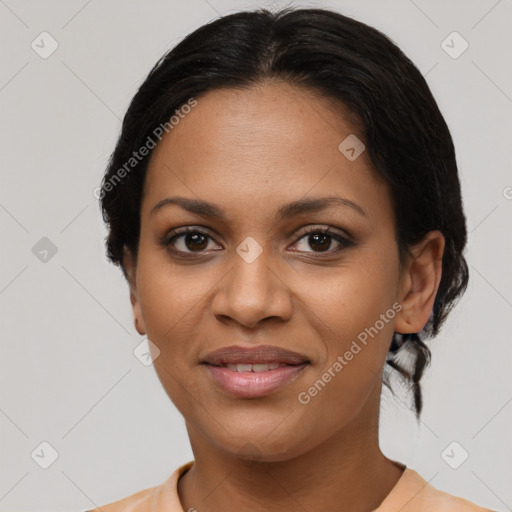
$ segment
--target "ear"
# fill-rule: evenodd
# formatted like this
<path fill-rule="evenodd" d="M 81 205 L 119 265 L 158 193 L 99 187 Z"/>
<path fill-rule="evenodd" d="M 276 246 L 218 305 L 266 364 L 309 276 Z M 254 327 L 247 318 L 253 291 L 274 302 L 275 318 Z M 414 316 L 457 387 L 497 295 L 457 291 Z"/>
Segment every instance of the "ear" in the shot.
<path fill-rule="evenodd" d="M 123 255 L 123 263 L 126 273 L 129 286 L 130 296 L 130 300 L 132 308 L 135 328 L 139 334 L 144 335 L 146 334 L 144 321 L 141 310 L 136 283 L 136 260 L 131 251 L 130 251 L 125 247 Z"/>
<path fill-rule="evenodd" d="M 399 300 L 402 308 L 395 318 L 395 331 L 399 333 L 416 333 L 422 330 L 428 320 L 432 310 L 442 274 L 442 260 L 445 244 L 445 239 L 441 232 L 436 230 L 430 232 L 417 244 L 411 248 L 408 260 L 402 272 Z"/>

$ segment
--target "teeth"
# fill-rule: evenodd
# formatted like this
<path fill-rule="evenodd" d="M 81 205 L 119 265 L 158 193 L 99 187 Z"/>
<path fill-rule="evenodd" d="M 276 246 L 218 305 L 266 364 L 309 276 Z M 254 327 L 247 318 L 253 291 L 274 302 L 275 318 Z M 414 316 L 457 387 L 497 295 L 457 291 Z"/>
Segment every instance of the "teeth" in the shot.
<path fill-rule="evenodd" d="M 229 363 L 225 366 L 232 371 L 243 372 L 263 372 L 275 369 L 281 365 L 278 363 L 271 363 L 265 364 L 267 363 L 257 364 L 235 364 Z"/>
<path fill-rule="evenodd" d="M 267 371 L 269 370 L 269 365 L 264 363 L 262 364 L 253 364 L 252 367 L 254 372 L 258 372 Z"/>

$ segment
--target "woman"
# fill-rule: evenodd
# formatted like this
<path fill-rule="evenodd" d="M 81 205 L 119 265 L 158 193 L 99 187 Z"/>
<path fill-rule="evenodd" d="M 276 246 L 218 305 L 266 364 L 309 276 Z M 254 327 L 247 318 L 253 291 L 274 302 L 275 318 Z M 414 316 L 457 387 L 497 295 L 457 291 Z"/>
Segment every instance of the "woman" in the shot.
<path fill-rule="evenodd" d="M 100 199 L 108 229 L 108 258 L 121 267 L 128 281 L 136 330 L 148 338 L 155 369 L 166 392 L 185 419 L 195 459 L 175 470 L 166 482 L 100 508 L 104 511 L 229 511 L 234 510 L 475 511 L 486 510 L 465 500 L 434 489 L 417 472 L 384 456 L 379 447 L 378 425 L 381 388 L 393 374 L 410 386 L 418 418 L 422 407 L 420 379 L 431 354 L 423 340 L 436 334 L 454 303 L 466 288 L 468 273 L 464 255 L 466 230 L 453 144 L 448 128 L 420 72 L 392 42 L 375 29 L 331 11 L 316 9 L 287 9 L 274 14 L 264 10 L 228 15 L 194 31 L 157 63 L 133 99 L 102 184 Z"/>

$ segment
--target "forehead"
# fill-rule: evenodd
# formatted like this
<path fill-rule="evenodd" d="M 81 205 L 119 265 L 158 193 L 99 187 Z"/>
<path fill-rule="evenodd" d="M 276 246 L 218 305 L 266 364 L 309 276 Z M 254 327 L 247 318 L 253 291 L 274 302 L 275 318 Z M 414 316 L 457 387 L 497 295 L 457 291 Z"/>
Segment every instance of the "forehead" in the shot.
<path fill-rule="evenodd" d="M 352 162 L 338 148 L 347 137 L 363 138 L 349 113 L 341 104 L 307 89 L 280 82 L 270 82 L 242 89 L 221 89 L 210 91 L 196 99 L 198 104 L 176 124 L 155 148 L 147 171 L 143 209 L 149 208 L 167 195 L 185 195 L 215 202 L 248 204 L 259 197 L 265 197 L 266 208 L 273 197 L 276 203 L 309 195 L 323 195 L 338 191 L 372 207 L 386 206 L 386 185 L 373 168 L 365 151 Z"/>
<path fill-rule="evenodd" d="M 297 155 L 313 150 L 337 151 L 341 136 L 360 131 L 354 124 L 355 118 L 342 104 L 332 99 L 324 97 L 308 89 L 279 81 L 268 81 L 260 84 L 240 89 L 227 88 L 210 91 L 197 98 L 197 106 L 181 119 L 155 151 L 155 156 L 165 148 L 172 149 L 192 149 L 196 152 L 220 155 L 224 160 L 231 155 L 236 155 L 233 151 L 264 154 L 273 147 L 275 157 L 280 154 L 276 149 L 287 150 Z M 229 147 L 222 146 L 211 147 L 213 139 L 218 143 L 228 143 Z M 185 151 L 178 151 L 177 156 L 184 156 Z"/>

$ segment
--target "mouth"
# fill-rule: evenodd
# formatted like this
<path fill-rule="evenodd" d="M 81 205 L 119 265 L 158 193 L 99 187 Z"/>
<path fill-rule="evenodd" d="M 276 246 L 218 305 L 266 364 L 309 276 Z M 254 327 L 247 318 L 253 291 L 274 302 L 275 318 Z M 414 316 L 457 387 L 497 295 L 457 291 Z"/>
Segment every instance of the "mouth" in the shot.
<path fill-rule="evenodd" d="M 229 370 L 241 373 L 250 372 L 258 373 L 265 372 L 279 368 L 287 366 L 296 366 L 286 363 L 270 362 L 272 363 L 228 363 L 216 366 L 219 367 L 224 367 L 229 369 Z"/>
<path fill-rule="evenodd" d="M 225 392 L 232 396 L 243 398 L 255 398 L 268 395 L 289 384 L 297 379 L 311 362 L 304 355 L 277 347 L 267 345 L 247 348 L 239 346 L 225 347 L 209 354 L 202 363 L 205 367 L 213 381 Z"/>
<path fill-rule="evenodd" d="M 240 366 L 247 365 L 251 365 L 258 368 L 254 371 L 266 371 L 270 369 L 276 369 L 275 365 L 297 365 L 309 362 L 309 360 L 305 355 L 272 345 L 263 345 L 250 347 L 236 346 L 224 347 L 208 354 L 202 362 L 203 363 L 215 366 L 225 366 L 229 364 Z M 262 366 L 259 370 L 258 365 L 272 365 L 272 368 L 267 368 Z M 241 371 L 251 371 L 248 368 Z"/>

